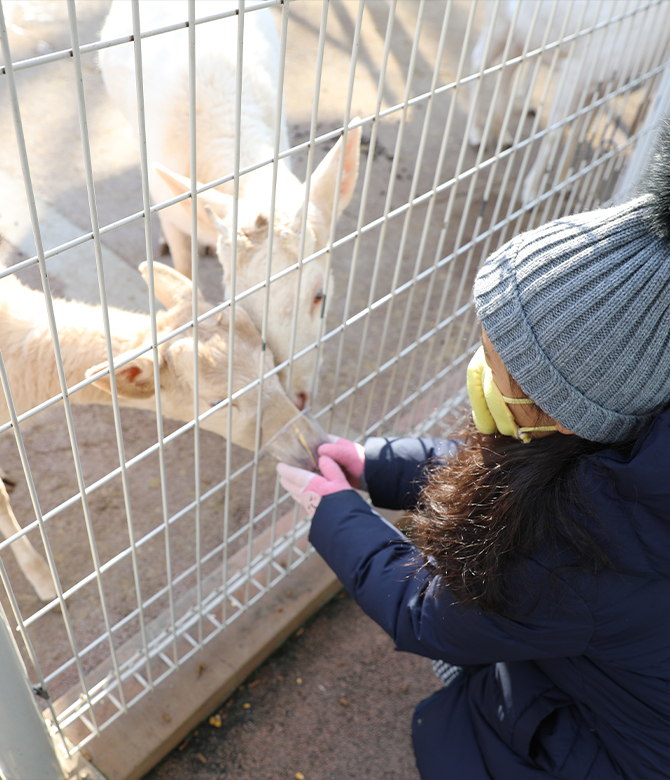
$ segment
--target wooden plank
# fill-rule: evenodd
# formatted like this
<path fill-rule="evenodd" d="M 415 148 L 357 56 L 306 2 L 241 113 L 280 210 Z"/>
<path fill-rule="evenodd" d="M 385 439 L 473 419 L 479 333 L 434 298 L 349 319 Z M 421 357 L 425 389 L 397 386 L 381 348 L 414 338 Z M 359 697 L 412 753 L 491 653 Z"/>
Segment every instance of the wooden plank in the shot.
<path fill-rule="evenodd" d="M 273 529 L 268 528 L 253 538 L 251 552 L 246 545 L 228 559 L 228 578 L 245 573 L 251 555 L 252 559 L 259 555 L 268 555 L 278 538 L 291 536 L 295 520 L 293 512 L 288 512 L 278 519 Z M 173 617 L 170 610 L 166 610 L 145 626 L 146 641 L 150 644 L 158 637 L 170 631 Z M 117 663 L 121 666 L 143 656 L 141 636 L 137 635 L 116 649 Z M 110 678 L 113 672 L 111 659 L 107 659 L 97 667 L 86 674 L 87 689 L 91 691 Z M 55 712 L 60 716 L 74 705 L 82 704 L 82 688 L 78 683 L 54 702 Z M 65 727 L 65 731 L 72 744 L 77 745 L 90 736 L 90 728 L 78 718 Z M 184 616 L 198 605 L 198 590 L 194 587 L 175 602 L 174 614 Z M 204 595 L 217 591 L 221 585 L 222 574 L 219 569 L 203 577 L 200 592 Z M 117 714 L 117 707 L 110 701 L 104 700 L 96 705 L 97 718 L 104 730 L 107 719 Z M 141 686 L 130 679 L 124 683 L 125 697 L 130 700 L 141 691 Z M 292 542 L 292 548 L 305 552 L 309 543 L 304 535 Z M 273 555 L 279 565 L 286 569 L 288 558 L 287 551 Z M 243 602 L 245 594 L 239 593 L 239 588 L 228 595 L 237 594 Z M 45 709 L 44 716 L 48 717 L 49 713 Z M 240 589 L 246 588 L 243 582 Z"/>
<path fill-rule="evenodd" d="M 233 692 L 239 684 L 294 632 L 305 620 L 339 591 L 342 587 L 333 573 L 318 555 L 313 554 L 248 611 L 242 615 L 200 652 L 186 662 L 166 682 L 144 697 L 123 716 L 104 729 L 99 736 L 86 745 L 85 752 L 95 767 L 110 780 L 138 780 L 169 752 L 182 741 L 191 730 Z"/>

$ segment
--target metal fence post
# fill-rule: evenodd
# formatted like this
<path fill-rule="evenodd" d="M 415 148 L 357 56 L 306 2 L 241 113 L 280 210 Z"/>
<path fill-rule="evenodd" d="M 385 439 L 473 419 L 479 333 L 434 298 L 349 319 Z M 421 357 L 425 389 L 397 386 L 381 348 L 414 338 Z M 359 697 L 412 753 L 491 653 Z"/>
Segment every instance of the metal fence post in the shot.
<path fill-rule="evenodd" d="M 37 706 L 27 673 L 4 611 L 0 605 L 0 773 L 5 780 L 64 780 L 65 776 L 58 760 L 44 720 Z"/>

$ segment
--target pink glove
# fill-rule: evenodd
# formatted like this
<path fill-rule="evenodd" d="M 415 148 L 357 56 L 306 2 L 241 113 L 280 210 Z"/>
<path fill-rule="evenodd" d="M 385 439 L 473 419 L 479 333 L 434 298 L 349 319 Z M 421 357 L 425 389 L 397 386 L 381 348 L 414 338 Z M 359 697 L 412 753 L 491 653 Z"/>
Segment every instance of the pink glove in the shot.
<path fill-rule="evenodd" d="M 321 444 L 318 449 L 318 454 L 328 456 L 338 463 L 343 469 L 346 476 L 351 486 L 356 489 L 360 489 L 360 479 L 364 472 L 365 462 L 365 450 L 362 445 L 343 438 L 330 436 L 332 443 Z"/>
<path fill-rule="evenodd" d="M 334 460 L 327 456 L 320 456 L 318 462 L 319 469 L 322 474 L 318 474 L 279 462 L 276 467 L 282 485 L 307 512 L 308 516 L 312 516 L 316 510 L 323 496 L 344 490 L 349 490 L 350 486 L 340 468 Z"/>

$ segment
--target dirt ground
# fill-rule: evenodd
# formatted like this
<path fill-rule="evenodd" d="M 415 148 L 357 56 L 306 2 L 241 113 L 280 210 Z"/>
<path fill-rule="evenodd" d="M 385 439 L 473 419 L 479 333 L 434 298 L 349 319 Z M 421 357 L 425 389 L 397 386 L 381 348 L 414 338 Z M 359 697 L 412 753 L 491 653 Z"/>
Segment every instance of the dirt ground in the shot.
<path fill-rule="evenodd" d="M 381 780 L 418 780 L 411 743 L 411 717 L 416 705 L 440 686 L 427 659 L 394 651 L 390 638 L 370 620 L 344 592 L 324 608 L 263 664 L 238 691 L 218 708 L 152 771 L 145 775 L 146 780 L 181 780 L 185 778 L 240 780 L 293 780 L 301 776 L 308 780 L 340 780 L 358 778 Z"/>

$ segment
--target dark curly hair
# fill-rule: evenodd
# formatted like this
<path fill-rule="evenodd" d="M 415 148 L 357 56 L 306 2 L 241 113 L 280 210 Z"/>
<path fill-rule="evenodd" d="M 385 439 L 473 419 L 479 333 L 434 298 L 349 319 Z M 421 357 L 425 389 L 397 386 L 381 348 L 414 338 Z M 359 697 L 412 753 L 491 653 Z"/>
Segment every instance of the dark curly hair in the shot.
<path fill-rule="evenodd" d="M 542 544 L 570 550 L 577 568 L 596 572 L 614 566 L 608 555 L 583 526 L 579 519 L 588 508 L 588 500 L 575 475 L 580 458 L 613 446 L 585 440 L 574 435 L 555 434 L 526 443 L 498 434 L 483 435 L 470 423 L 456 435 L 463 444 L 455 456 L 431 470 L 408 529 L 408 534 L 421 553 L 428 559 L 458 602 L 491 613 L 504 614 L 515 601 L 506 575 L 511 567 L 527 558 Z"/>

